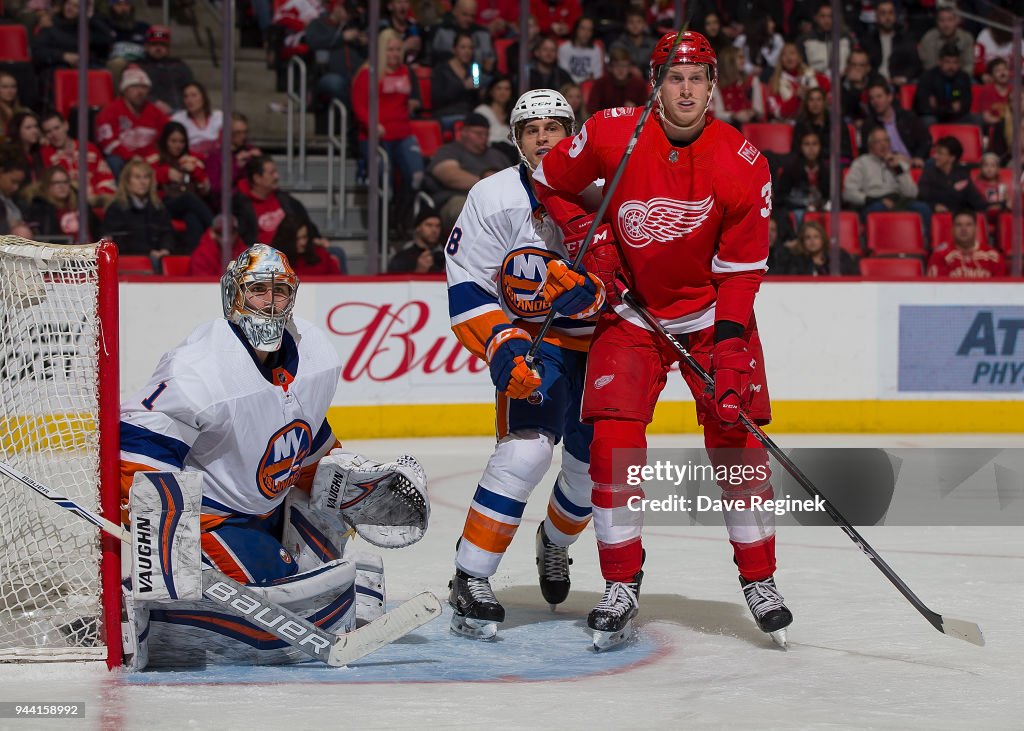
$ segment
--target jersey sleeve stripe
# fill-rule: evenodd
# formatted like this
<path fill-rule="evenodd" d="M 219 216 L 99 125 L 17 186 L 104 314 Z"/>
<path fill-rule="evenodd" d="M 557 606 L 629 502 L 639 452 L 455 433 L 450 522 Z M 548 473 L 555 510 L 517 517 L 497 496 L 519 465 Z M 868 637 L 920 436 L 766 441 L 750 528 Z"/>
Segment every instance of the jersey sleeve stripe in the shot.
<path fill-rule="evenodd" d="M 486 305 L 498 306 L 496 297 L 485 290 L 475 282 L 462 282 L 449 288 L 448 292 L 450 317 L 454 318 L 467 312 Z"/>
<path fill-rule="evenodd" d="M 494 326 L 508 322 L 506 315 L 500 309 L 496 308 L 486 311 L 470 320 L 453 325 L 452 329 L 459 342 L 477 357 L 486 360 L 485 353 L 485 346 L 492 333 Z"/>
<path fill-rule="evenodd" d="M 155 460 L 165 465 L 169 465 L 179 469 L 184 465 L 184 460 L 190 449 L 189 445 L 172 437 L 162 434 L 122 421 L 120 425 L 120 435 L 121 451 Z"/>
<path fill-rule="evenodd" d="M 753 262 L 733 262 L 722 260 L 717 255 L 712 258 L 712 272 L 716 274 L 727 274 L 740 272 L 764 270 L 767 269 L 767 257 L 759 261 Z"/>

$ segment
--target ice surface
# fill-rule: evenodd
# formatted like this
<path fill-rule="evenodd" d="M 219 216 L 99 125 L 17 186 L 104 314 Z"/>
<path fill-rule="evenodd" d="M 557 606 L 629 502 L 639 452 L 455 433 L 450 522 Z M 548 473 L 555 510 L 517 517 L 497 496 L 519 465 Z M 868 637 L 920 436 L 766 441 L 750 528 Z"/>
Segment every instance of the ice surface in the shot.
<path fill-rule="evenodd" d="M 475 642 L 448 634 L 447 614 L 403 641 L 342 670 L 319 667 L 225 668 L 188 672 L 108 673 L 99 664 L 0 665 L 0 700 L 86 701 L 88 717 L 82 721 L 0 721 L 0 728 L 195 729 L 444 728 L 755 728 L 948 728 L 1021 729 L 1024 716 L 1024 590 L 1024 529 L 1019 527 L 869 528 L 862 531 L 913 590 L 935 611 L 981 624 L 988 644 L 984 649 L 944 636 L 929 626 L 838 528 L 785 527 L 779 531 L 777 582 L 795 616 L 788 652 L 776 648 L 754 625 L 743 600 L 724 529 L 716 527 L 652 528 L 645 532 L 646 561 L 638 641 L 615 651 L 594 655 L 583 621 L 603 588 L 591 529 L 573 547 L 573 593 L 555 615 L 548 611 L 536 585 L 532 541 L 555 475 L 554 467 L 530 500 L 522 526 L 493 583 L 509 614 L 496 642 Z M 477 480 L 492 446 L 489 439 L 443 439 L 346 442 L 346 446 L 383 459 L 408 451 L 421 459 L 429 476 L 433 509 L 427 537 L 413 548 L 383 553 L 392 601 L 428 589 L 445 596 L 454 548 Z M 847 436 L 779 435 L 781 446 L 1020 446 L 1018 436 Z M 692 437 L 652 437 L 652 447 L 699 443 Z"/>

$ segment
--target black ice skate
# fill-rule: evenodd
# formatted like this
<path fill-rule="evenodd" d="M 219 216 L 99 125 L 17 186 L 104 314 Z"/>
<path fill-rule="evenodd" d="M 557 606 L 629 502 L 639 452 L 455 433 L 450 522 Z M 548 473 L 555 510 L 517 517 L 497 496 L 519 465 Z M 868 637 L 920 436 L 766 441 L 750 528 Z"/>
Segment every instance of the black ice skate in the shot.
<path fill-rule="evenodd" d="M 554 612 L 556 605 L 566 601 L 570 588 L 569 566 L 573 563 L 568 556 L 568 548 L 558 546 L 549 540 L 544 531 L 543 521 L 538 529 L 536 540 L 536 563 L 538 570 L 541 593 Z"/>
<path fill-rule="evenodd" d="M 588 626 L 593 632 L 593 646 L 596 651 L 601 651 L 615 646 L 631 638 L 634 632 L 633 621 L 639 610 L 638 599 L 643 572 L 639 571 L 632 582 L 616 582 L 606 581 L 605 594 L 588 616 Z"/>
<path fill-rule="evenodd" d="M 450 624 L 452 631 L 463 636 L 479 639 L 490 639 L 496 636 L 498 623 L 503 622 L 505 617 L 505 611 L 496 598 L 489 583 L 489 579 L 471 576 L 458 569 L 449 585 L 450 589 L 449 603 L 455 610 Z"/>
<path fill-rule="evenodd" d="M 740 576 L 740 581 L 748 605 L 759 628 L 770 635 L 773 641 L 785 650 L 787 646 L 786 628 L 793 622 L 793 615 L 785 605 L 772 576 L 760 581 L 749 581 Z"/>

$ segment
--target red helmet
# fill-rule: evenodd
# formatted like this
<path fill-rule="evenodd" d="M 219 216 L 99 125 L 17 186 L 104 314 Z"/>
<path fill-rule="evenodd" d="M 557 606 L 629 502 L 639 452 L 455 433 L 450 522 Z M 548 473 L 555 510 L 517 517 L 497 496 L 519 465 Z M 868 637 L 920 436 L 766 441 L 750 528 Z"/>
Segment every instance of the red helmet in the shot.
<path fill-rule="evenodd" d="M 652 83 L 656 83 L 657 77 L 660 67 L 666 63 L 674 64 L 687 63 L 709 65 L 712 79 L 717 78 L 717 57 L 709 41 L 700 33 L 693 31 L 685 31 L 673 55 L 669 57 L 676 40 L 676 33 L 672 32 L 664 34 L 656 45 L 652 53 L 650 66 Z"/>

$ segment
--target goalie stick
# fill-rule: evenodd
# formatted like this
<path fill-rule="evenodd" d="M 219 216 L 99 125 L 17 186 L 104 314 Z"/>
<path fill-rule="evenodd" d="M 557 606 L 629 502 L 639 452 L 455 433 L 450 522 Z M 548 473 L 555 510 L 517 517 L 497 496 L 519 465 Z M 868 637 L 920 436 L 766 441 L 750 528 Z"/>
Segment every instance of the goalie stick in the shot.
<path fill-rule="evenodd" d="M 815 485 L 766 433 L 741 410 L 739 420 L 750 432 L 776 459 L 810 495 L 821 499 L 830 518 L 835 522 L 897 589 L 931 625 L 944 634 L 980 646 L 985 644 L 981 628 L 976 623 L 943 616 L 929 609 L 853 526 L 827 499 Z M 688 366 L 710 387 L 714 388 L 714 379 L 689 352 L 675 336 L 666 330 L 662 324 L 640 305 L 627 288 L 621 292 L 622 301 L 644 320 L 651 329 L 662 336 Z"/>
<path fill-rule="evenodd" d="M 246 619 L 259 615 L 263 618 L 255 625 L 302 652 L 331 666 L 345 666 L 402 637 L 440 615 L 441 603 L 432 592 L 422 592 L 391 611 L 358 629 L 339 635 L 325 631 L 291 611 L 265 599 L 259 591 L 235 581 L 216 569 L 204 569 L 203 574 L 203 595 L 233 615 Z M 60 507 L 73 513 L 126 544 L 131 544 L 131 535 L 127 530 L 107 519 L 88 510 L 0 460 L 0 473 L 20 482 Z"/>

